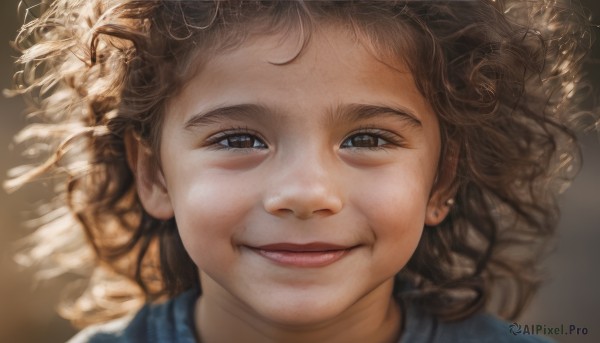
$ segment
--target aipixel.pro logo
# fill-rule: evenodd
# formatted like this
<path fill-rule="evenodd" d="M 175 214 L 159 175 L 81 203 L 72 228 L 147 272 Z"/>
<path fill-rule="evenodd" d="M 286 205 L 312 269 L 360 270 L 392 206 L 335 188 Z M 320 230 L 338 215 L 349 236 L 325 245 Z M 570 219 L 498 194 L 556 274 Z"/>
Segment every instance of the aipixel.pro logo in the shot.
<path fill-rule="evenodd" d="M 514 335 L 550 335 L 554 336 L 559 335 L 586 335 L 590 332 L 587 327 L 582 327 L 572 324 L 567 325 L 563 324 L 553 326 L 542 324 L 521 324 L 514 322 L 509 325 L 509 332 Z"/>

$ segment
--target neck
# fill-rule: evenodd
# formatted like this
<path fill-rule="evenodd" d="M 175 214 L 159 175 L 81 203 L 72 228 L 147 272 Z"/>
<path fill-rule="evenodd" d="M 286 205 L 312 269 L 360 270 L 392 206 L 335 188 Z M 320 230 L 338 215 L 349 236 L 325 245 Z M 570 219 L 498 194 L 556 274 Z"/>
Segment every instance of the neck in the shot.
<path fill-rule="evenodd" d="M 261 317 L 246 306 L 230 297 L 223 298 L 213 292 L 205 292 L 198 300 L 195 310 L 195 323 L 199 333 L 199 342 L 206 343 L 236 342 L 263 343 L 287 342 L 291 343 L 310 342 L 345 343 L 373 342 L 378 343 L 395 343 L 399 339 L 401 328 L 401 312 L 399 306 L 392 296 L 393 281 L 383 284 L 353 304 L 347 310 L 335 317 L 325 322 L 299 325 L 281 324 Z"/>

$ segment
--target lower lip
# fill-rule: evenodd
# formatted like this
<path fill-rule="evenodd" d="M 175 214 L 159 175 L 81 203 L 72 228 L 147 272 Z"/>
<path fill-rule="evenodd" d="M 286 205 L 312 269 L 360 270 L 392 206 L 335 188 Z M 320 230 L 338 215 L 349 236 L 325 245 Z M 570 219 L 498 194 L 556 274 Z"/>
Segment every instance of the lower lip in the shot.
<path fill-rule="evenodd" d="M 252 249 L 262 256 L 280 265 L 311 268 L 322 267 L 329 265 L 339 260 L 347 254 L 352 249 L 324 251 L 310 251 L 302 252 L 288 251 L 270 250 Z"/>

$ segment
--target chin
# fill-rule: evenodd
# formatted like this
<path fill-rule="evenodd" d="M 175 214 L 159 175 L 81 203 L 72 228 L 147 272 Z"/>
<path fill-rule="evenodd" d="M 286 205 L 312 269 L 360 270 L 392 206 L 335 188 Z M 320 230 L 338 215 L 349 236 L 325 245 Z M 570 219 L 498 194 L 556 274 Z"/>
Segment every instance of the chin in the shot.
<path fill-rule="evenodd" d="M 302 297 L 292 296 L 294 297 L 278 298 L 282 301 L 277 301 L 276 297 L 271 297 L 267 303 L 258 304 L 252 306 L 258 314 L 266 320 L 282 326 L 291 327 L 302 327 L 320 325 L 334 319 L 346 310 L 348 306 L 344 306 L 338 298 L 334 301 L 325 297 L 311 297 L 302 299 Z"/>

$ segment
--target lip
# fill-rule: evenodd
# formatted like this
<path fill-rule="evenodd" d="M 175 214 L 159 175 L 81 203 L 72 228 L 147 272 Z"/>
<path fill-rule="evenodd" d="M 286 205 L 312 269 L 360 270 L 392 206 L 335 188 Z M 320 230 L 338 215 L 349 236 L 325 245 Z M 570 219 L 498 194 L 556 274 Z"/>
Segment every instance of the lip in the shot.
<path fill-rule="evenodd" d="M 349 253 L 355 247 L 318 242 L 306 243 L 308 244 L 282 243 L 268 244 L 250 248 L 261 256 L 280 265 L 297 267 L 314 268 L 327 266 L 339 260 Z"/>

